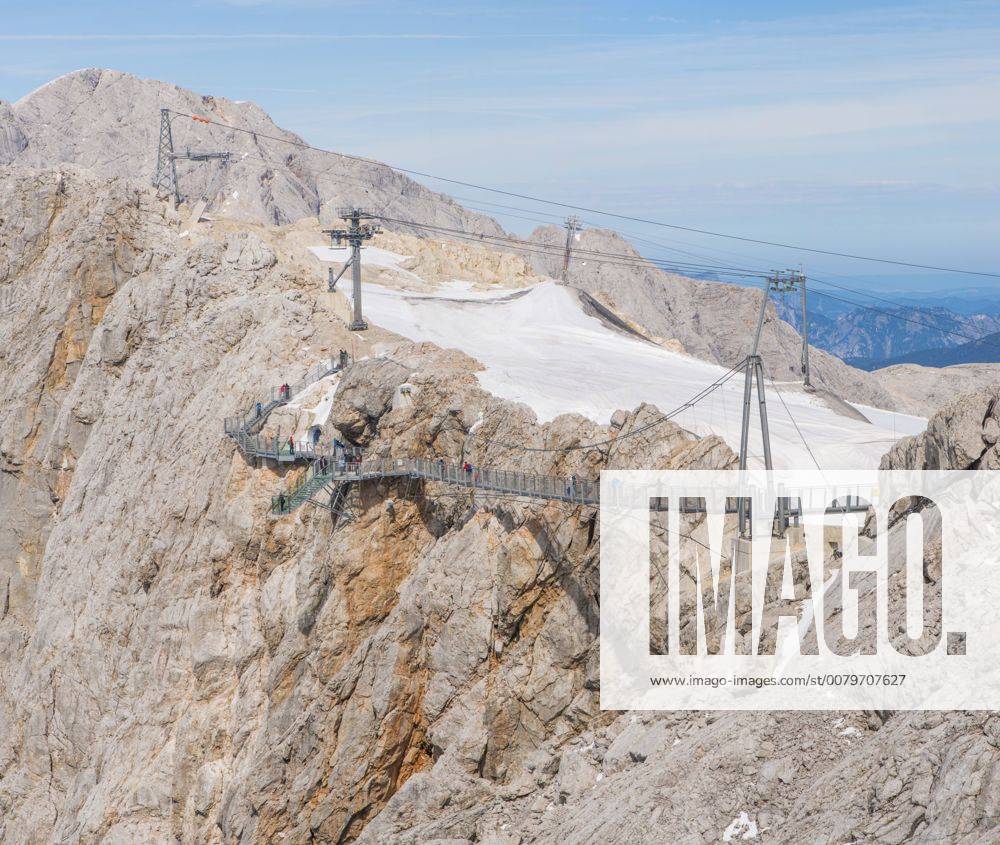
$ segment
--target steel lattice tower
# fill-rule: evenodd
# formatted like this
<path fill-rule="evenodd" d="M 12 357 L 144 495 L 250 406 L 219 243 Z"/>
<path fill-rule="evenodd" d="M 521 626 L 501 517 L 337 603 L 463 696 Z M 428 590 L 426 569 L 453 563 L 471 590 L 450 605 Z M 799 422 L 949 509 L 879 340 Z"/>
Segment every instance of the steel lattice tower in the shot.
<path fill-rule="evenodd" d="M 756 381 L 765 469 L 772 470 L 772 462 L 764 383 L 764 372 L 762 359 L 758 351 L 767 307 L 771 292 L 785 293 L 799 291 L 801 295 L 802 321 L 802 344 L 800 362 L 804 388 L 811 389 L 808 342 L 808 317 L 806 303 L 806 277 L 802 272 L 795 270 L 777 270 L 768 275 L 764 286 L 752 349 L 745 362 L 745 378 L 739 461 L 739 470 L 746 470 L 748 464 L 749 432 L 753 387 Z M 749 514 L 741 497 L 739 505 L 739 533 L 741 537 L 748 537 Z M 780 516 L 783 531 L 787 523 L 783 509 Z"/>
<path fill-rule="evenodd" d="M 176 168 L 177 159 L 199 162 L 220 160 L 220 169 L 209 183 L 202 198 L 206 203 L 212 199 L 211 195 L 221 180 L 224 172 L 230 161 L 231 153 L 227 151 L 213 151 L 207 152 L 186 150 L 182 152 L 175 151 L 172 133 L 171 118 L 171 110 L 167 108 L 160 108 L 160 127 L 157 154 L 157 164 L 153 184 L 159 196 L 171 197 L 175 205 L 182 202 Z M 208 119 L 195 116 L 191 119 L 205 123 L 211 123 Z"/>
<path fill-rule="evenodd" d="M 180 203 L 171 125 L 170 109 L 160 108 L 160 125 L 157 158 L 156 172 L 153 183 L 158 195 L 172 197 L 175 204 Z"/>

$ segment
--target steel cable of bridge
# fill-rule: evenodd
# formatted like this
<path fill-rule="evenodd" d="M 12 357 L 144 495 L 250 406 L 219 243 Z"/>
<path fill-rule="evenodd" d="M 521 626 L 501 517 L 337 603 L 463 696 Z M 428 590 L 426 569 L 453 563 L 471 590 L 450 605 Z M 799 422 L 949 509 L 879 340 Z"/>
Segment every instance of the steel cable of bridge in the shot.
<path fill-rule="evenodd" d="M 855 260 L 965 275 L 1000 278 L 998 273 L 924 264 L 811 247 L 720 232 L 604 210 L 548 199 L 533 195 L 501 189 L 409 168 L 399 167 L 362 156 L 338 152 L 319 147 L 300 140 L 296 140 L 269 134 L 176 110 L 170 109 L 171 114 L 192 119 L 207 124 L 304 149 L 406 174 L 462 186 L 495 194 L 575 211 L 594 214 L 610 218 L 646 224 L 658 227 L 755 244 Z"/>
<path fill-rule="evenodd" d="M 391 218 L 383 216 L 379 219 L 403 226 L 409 226 L 463 239 L 486 243 L 491 246 L 507 245 L 515 248 L 563 257 L 564 249 L 563 245 L 529 241 L 507 235 L 492 235 L 397 218 Z M 572 250 L 574 256 L 595 257 L 620 260 L 624 264 L 647 265 L 666 262 L 672 265 L 690 265 L 695 269 L 716 270 L 732 270 L 736 272 L 751 272 L 743 268 L 734 268 L 717 265 L 698 264 L 691 262 L 672 261 L 668 259 L 650 258 L 636 254 L 622 253 L 614 253 L 576 248 Z"/>
<path fill-rule="evenodd" d="M 616 233 L 631 241 L 642 242 L 663 249 L 679 253 L 686 256 L 699 259 L 703 262 L 710 262 L 714 260 L 712 257 L 649 240 L 626 231 L 620 231 Z M 464 207 L 486 214 L 499 214 L 500 216 L 518 219 L 545 225 L 561 225 L 561 220 L 557 223 L 549 220 L 543 220 L 539 218 L 505 212 L 498 212 L 493 209 L 481 208 L 473 204 L 476 200 L 471 200 L 469 204 L 465 204 Z M 644 256 L 640 255 L 645 261 L 656 261 L 671 262 L 671 258 Z M 587 220 L 580 221 L 593 229 L 602 229 L 600 225 Z M 571 252 L 575 256 L 579 254 L 589 252 L 579 247 L 574 247 Z M 703 265 L 706 269 L 716 268 L 727 269 L 724 265 L 717 265 L 708 263 Z M 764 268 L 754 272 L 766 273 Z M 480 203 L 484 205 L 499 205 L 490 203 Z M 682 262 L 693 264 L 695 262 Z M 742 260 L 747 260 L 745 256 Z"/>
<path fill-rule="evenodd" d="M 688 276 L 697 272 L 710 272 L 716 275 L 725 275 L 741 278 L 765 278 L 765 273 L 758 273 L 731 271 L 716 267 L 688 264 L 670 263 L 663 259 L 632 258 L 624 260 L 616 257 L 607 258 L 601 257 L 601 252 L 593 255 L 584 255 L 584 264 L 588 261 L 598 264 L 647 270 L 654 270 Z M 563 252 L 562 247 L 525 243 L 519 244 L 513 241 L 501 242 L 486 239 L 491 236 L 469 235 L 431 230 L 434 234 L 451 239 L 473 243 L 493 248 L 499 252 L 525 253 L 538 255 L 549 258 L 562 258 Z M 419 228 L 428 228 L 426 224 L 407 223 L 407 225 Z"/>
<path fill-rule="evenodd" d="M 562 215 L 535 209 L 530 209 L 491 202 L 481 199 L 453 195 L 452 198 L 461 201 L 464 207 L 486 214 L 513 218 L 544 225 L 562 227 L 564 219 Z M 728 255 L 745 262 L 755 262 L 760 259 L 741 254 L 676 239 L 670 244 L 655 241 L 626 230 L 611 230 L 631 241 L 642 243 L 662 249 L 675 252 L 708 262 L 724 259 L 719 256 Z M 676 247 L 677 243 L 716 254 L 714 257 Z M 591 220 L 582 219 L 580 222 L 593 229 L 605 229 L 604 225 Z M 531 214 L 542 215 L 553 219 L 542 219 L 538 217 L 526 216 Z M 768 272 L 765 268 L 752 268 L 762 273 Z M 476 204 L 490 206 L 491 208 L 477 208 Z M 523 212 L 523 214 L 510 214 L 509 211 Z"/>

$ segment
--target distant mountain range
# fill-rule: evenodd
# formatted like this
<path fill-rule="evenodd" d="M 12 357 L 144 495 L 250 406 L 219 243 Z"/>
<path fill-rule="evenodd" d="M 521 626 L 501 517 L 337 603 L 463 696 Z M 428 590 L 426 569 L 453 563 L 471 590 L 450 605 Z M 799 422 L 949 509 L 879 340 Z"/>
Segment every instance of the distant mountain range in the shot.
<path fill-rule="evenodd" d="M 958 363 L 1000 362 L 1000 315 L 984 313 L 963 314 L 942 306 L 926 307 L 891 306 L 873 303 L 873 309 L 840 305 L 836 308 L 827 307 L 821 297 L 812 297 L 809 309 L 809 339 L 811 344 L 830 352 L 854 367 L 870 370 L 905 362 L 919 363 L 928 366 L 945 366 Z M 797 299 L 777 303 L 780 317 L 800 328 L 801 318 Z"/>
<path fill-rule="evenodd" d="M 950 348 L 933 348 L 914 351 L 892 358 L 871 362 L 857 362 L 853 365 L 866 369 L 875 369 L 905 363 L 911 363 L 934 367 L 942 367 L 960 364 L 1000 362 L 1000 332 L 995 332 L 975 340 Z M 864 363 L 870 363 L 870 366 L 863 366 Z"/>

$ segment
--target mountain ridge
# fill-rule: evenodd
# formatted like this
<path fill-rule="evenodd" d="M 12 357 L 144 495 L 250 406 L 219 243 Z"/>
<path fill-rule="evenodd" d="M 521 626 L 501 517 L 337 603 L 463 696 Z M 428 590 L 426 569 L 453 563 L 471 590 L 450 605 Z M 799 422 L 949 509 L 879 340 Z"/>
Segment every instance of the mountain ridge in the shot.
<path fill-rule="evenodd" d="M 445 194 L 437 193 L 384 164 L 354 159 L 305 148 L 301 137 L 277 125 L 258 104 L 196 93 L 173 84 L 101 68 L 85 68 L 56 78 L 11 104 L 0 102 L 0 165 L 17 163 L 41 169 L 63 162 L 84 167 L 101 176 L 121 177 L 148 184 L 152 181 L 155 169 L 161 107 L 231 124 L 233 129 L 173 116 L 174 142 L 177 151 L 186 148 L 232 152 L 231 163 L 213 194 L 211 212 L 233 218 L 280 225 L 311 216 L 326 224 L 338 219 L 340 206 L 374 207 L 406 221 L 419 220 L 491 234 L 502 234 L 502 228 L 489 216 L 467 210 Z M 211 187 L 218 165 L 177 161 L 178 178 L 183 194 L 193 201 Z M 254 133 L 282 138 L 289 144 L 268 140 Z"/>
<path fill-rule="evenodd" d="M 54 79 L 0 112 L 0 162 L 47 168 L 62 161 L 108 176 L 148 183 L 154 172 L 160 106 L 192 114 L 205 114 L 247 129 L 301 143 L 299 136 L 281 128 L 256 104 L 196 93 L 169 83 L 145 79 L 118 71 L 89 68 Z M 183 136 L 178 128 L 174 146 L 233 151 L 233 161 L 209 212 L 214 216 L 274 225 L 316 216 L 322 226 L 335 222 L 341 205 L 360 205 L 391 214 L 394 219 L 496 235 L 504 230 L 490 217 L 465 209 L 451 197 L 433 191 L 382 164 L 332 156 L 185 119 Z M 648 267 L 614 267 L 583 259 L 571 263 L 569 283 L 582 287 L 624 317 L 667 340 L 675 338 L 692 354 L 730 367 L 745 356 L 758 306 L 755 293 L 720 282 L 701 282 Z M 816 349 L 814 353 L 814 380 L 849 401 L 892 408 L 894 401 L 879 382 Z M 777 379 L 801 378 L 797 365 L 799 338 L 787 323 L 776 319 L 771 305 L 761 344 Z M 581 233 L 581 247 L 639 254 L 628 241 L 612 230 L 588 229 Z M 179 162 L 178 173 L 185 194 L 199 196 L 214 179 L 211 167 Z M 562 245 L 563 232 L 556 227 L 543 227 L 530 236 L 537 243 Z M 559 278 L 558 258 L 532 257 L 532 261 L 544 274 Z M 391 226 L 407 232 L 406 222 Z"/>
<path fill-rule="evenodd" d="M 1000 330 L 976 339 L 948 348 L 919 349 L 902 355 L 876 362 L 878 369 L 905 364 L 917 364 L 929 367 L 946 367 L 965 364 L 988 364 L 1000 362 Z"/>

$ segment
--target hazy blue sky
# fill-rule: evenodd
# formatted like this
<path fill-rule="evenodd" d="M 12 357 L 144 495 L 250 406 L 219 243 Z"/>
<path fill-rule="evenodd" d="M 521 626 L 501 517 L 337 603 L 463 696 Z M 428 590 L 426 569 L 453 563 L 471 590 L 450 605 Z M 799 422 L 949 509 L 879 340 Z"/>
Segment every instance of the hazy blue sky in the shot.
<path fill-rule="evenodd" d="M 280 123 L 313 143 L 463 179 L 683 224 L 820 247 L 1000 271 L 1000 2 L 618 2 L 527 3 L 283 0 L 172 2 L 1 2 L 0 98 L 14 100 L 56 75 L 85 66 L 104 66 L 167 80 L 206 93 L 257 101 Z M 810 270 L 857 275 L 891 270 L 677 235 L 642 226 L 622 227 L 672 245 L 714 246 L 765 263 L 786 264 L 801 258 Z M 503 222 L 522 231 L 533 224 L 507 217 Z M 471 193 L 434 185 L 462 197 Z"/>

